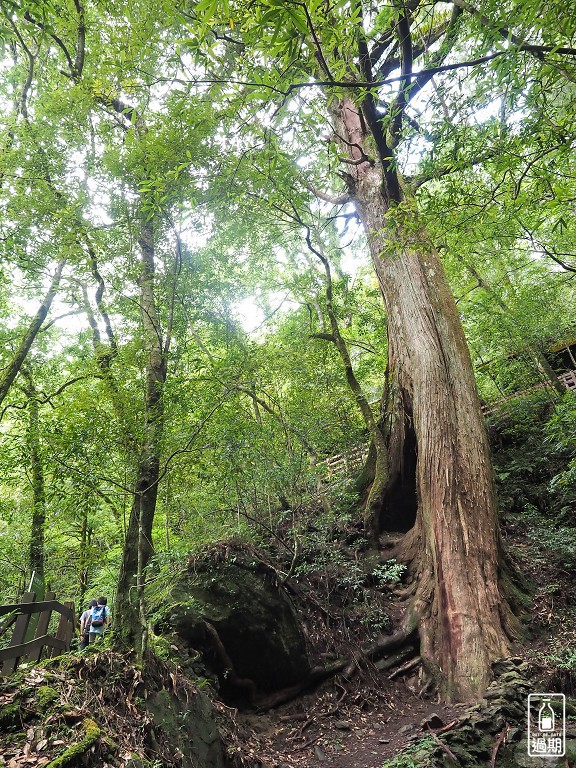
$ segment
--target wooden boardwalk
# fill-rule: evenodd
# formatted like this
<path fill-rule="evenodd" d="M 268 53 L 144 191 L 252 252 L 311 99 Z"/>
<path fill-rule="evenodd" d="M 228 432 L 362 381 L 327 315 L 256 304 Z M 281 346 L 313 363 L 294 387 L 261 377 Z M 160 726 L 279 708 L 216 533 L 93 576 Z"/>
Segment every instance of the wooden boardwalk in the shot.
<path fill-rule="evenodd" d="M 318 463 L 319 467 L 325 468 L 325 475 L 328 481 L 343 477 L 349 476 L 359 471 L 367 455 L 367 446 L 358 446 L 352 450 L 329 457 Z M 546 383 L 541 383 L 521 391 L 512 393 L 495 401 L 482 405 L 482 412 L 485 416 L 506 411 L 506 406 L 532 393 L 546 388 Z M 568 390 L 576 392 L 576 370 L 569 370 L 557 377 L 563 386 Z"/>
<path fill-rule="evenodd" d="M 485 416 L 493 413 L 506 411 L 506 405 L 516 400 L 518 400 L 532 393 L 546 389 L 548 385 L 543 382 L 520 391 L 512 393 L 482 406 L 482 411 Z M 559 382 L 564 386 L 566 390 L 576 391 L 576 370 L 570 370 L 557 376 Z"/>

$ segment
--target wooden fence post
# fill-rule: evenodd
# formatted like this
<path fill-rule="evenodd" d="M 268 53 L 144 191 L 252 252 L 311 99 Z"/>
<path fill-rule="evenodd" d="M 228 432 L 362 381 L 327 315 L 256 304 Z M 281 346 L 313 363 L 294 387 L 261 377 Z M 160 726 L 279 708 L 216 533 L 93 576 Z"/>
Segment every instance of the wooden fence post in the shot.
<path fill-rule="evenodd" d="M 19 645 L 24 641 L 30 618 L 30 614 L 19 615 L 16 619 L 11 641 L 10 645 L 14 646 Z M 19 657 L 6 660 L 2 667 L 2 673 L 5 675 L 11 674 L 18 665 Z M 21 599 L 21 604 L 33 603 L 35 599 L 35 592 L 25 592 Z"/>
<path fill-rule="evenodd" d="M 62 605 L 72 610 L 74 617 L 72 621 L 62 614 L 61 613 L 59 623 L 55 637 L 60 640 L 64 641 L 66 643 L 66 647 L 69 648 L 70 646 L 71 639 L 75 629 L 75 613 L 74 615 L 75 608 L 73 602 L 66 602 Z M 58 655 L 60 653 L 57 649 L 53 648 L 48 650 L 50 657 Z"/>
<path fill-rule="evenodd" d="M 52 610 L 46 610 L 41 613 L 38 620 L 35 636 L 35 638 L 39 638 L 47 634 L 51 616 L 52 614 Z M 40 647 L 29 654 L 28 659 L 31 662 L 39 662 L 42 654 L 43 647 Z M 55 600 L 55 592 L 46 592 L 44 599 L 47 601 Z"/>

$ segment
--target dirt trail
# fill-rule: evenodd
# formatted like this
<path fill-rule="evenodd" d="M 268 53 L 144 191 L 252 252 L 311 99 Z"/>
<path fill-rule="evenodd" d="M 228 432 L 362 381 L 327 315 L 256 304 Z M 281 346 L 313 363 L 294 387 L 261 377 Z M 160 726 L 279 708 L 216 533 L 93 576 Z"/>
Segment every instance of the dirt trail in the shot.
<path fill-rule="evenodd" d="M 350 693 L 333 689 L 321 691 L 302 698 L 298 702 L 265 715 L 243 715 L 240 719 L 243 728 L 252 732 L 250 748 L 254 749 L 270 768 L 301 768 L 305 766 L 329 766 L 333 768 L 380 768 L 385 760 L 391 758 L 407 746 L 427 737 L 431 738 L 427 723 L 435 731 L 439 731 L 458 720 L 465 705 L 443 705 L 429 699 L 418 698 L 403 682 L 390 681 L 384 694 L 372 695 L 359 689 Z"/>

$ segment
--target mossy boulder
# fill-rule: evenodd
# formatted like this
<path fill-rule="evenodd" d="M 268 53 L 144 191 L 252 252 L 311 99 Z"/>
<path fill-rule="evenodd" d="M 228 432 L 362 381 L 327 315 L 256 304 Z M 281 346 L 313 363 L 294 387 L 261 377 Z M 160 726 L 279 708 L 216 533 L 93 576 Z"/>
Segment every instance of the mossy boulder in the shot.
<path fill-rule="evenodd" d="M 200 653 L 207 668 L 219 676 L 222 692 L 238 688 L 238 682 L 251 690 L 267 693 L 294 685 L 305 679 L 309 672 L 309 664 L 304 637 L 290 599 L 271 569 L 247 551 L 225 556 L 216 553 L 199 561 L 194 561 L 186 571 L 176 578 L 162 597 L 162 606 L 156 606 L 158 618 L 155 627 L 156 633 L 176 636 L 178 644 Z"/>
<path fill-rule="evenodd" d="M 453 768 L 457 765 L 461 768 L 486 768 L 490 763 L 495 745 L 502 740 L 504 729 L 509 726 L 506 742 L 501 744 L 497 753 L 497 765 L 503 768 L 537 768 L 537 763 L 525 762 L 524 757 L 533 761 L 537 758 L 528 758 L 526 736 L 524 732 L 527 700 L 531 685 L 527 678 L 528 666 L 519 659 L 501 659 L 493 664 L 494 680 L 479 703 L 469 707 L 463 713 L 458 726 L 441 734 L 438 741 L 420 742 L 420 760 L 409 763 L 413 752 L 410 748 L 397 755 L 395 759 L 384 764 L 384 768 L 398 768 L 407 764 L 437 768 Z M 545 763 L 551 768 L 559 763 L 554 761 Z"/>
<path fill-rule="evenodd" d="M 21 724 L 20 711 L 20 705 L 18 701 L 13 701 L 0 707 L 0 729 L 7 729 Z"/>

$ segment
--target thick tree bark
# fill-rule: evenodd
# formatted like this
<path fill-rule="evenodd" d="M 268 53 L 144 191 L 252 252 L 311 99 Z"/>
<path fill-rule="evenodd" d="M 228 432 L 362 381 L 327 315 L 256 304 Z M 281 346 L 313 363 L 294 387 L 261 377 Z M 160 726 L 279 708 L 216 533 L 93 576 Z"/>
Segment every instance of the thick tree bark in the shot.
<path fill-rule="evenodd" d="M 399 557 L 408 563 L 416 584 L 411 613 L 418 616 L 422 658 L 448 700 L 467 700 L 481 697 L 489 681 L 491 660 L 507 655 L 515 624 L 500 583 L 501 552 L 489 447 L 469 354 L 457 309 L 439 259 L 418 218 L 414 203 L 403 195 L 390 200 L 381 162 L 357 162 L 347 181 L 368 238 L 370 253 L 387 311 L 389 344 L 388 485 L 389 494 L 401 470 L 406 443 L 413 439 L 417 458 L 414 479 L 418 503 L 415 523 L 400 545 Z M 369 136 L 355 104 L 345 97 L 333 109 L 338 131 L 354 162 L 370 156 Z"/>

